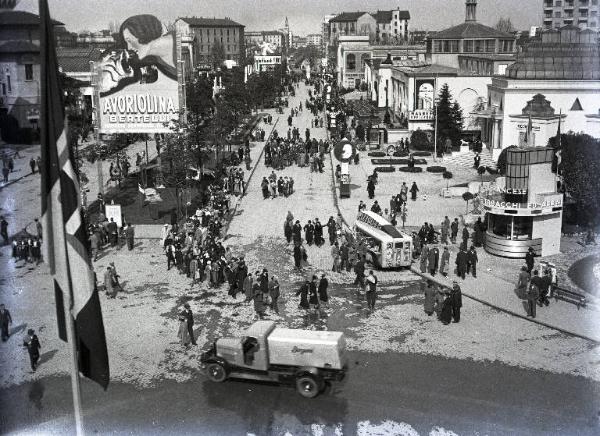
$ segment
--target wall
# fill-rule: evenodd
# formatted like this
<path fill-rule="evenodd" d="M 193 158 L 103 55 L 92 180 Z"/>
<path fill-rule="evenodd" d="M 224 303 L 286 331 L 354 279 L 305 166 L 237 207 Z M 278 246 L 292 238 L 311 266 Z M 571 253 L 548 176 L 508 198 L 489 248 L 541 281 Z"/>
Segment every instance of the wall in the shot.
<path fill-rule="evenodd" d="M 7 84 L 6 76 L 10 75 L 11 85 L 11 93 L 6 86 L 6 95 L 0 95 L 4 101 L 3 107 L 8 108 L 8 112 L 17 118 L 21 127 L 29 127 L 30 123 L 27 117 L 27 111 L 33 106 L 39 105 L 40 85 L 40 73 L 39 56 L 32 54 L 27 54 L 23 55 L 16 55 L 2 56 L 0 63 L 0 75 L 2 83 Z M 25 63 L 29 63 L 33 65 L 33 80 L 25 81 Z"/>
<path fill-rule="evenodd" d="M 547 256 L 559 253 L 560 251 L 560 244 L 562 220 L 562 211 L 552 214 L 540 216 L 535 216 L 533 224 L 532 235 L 532 239 L 541 238 L 542 240 L 542 256 Z"/>

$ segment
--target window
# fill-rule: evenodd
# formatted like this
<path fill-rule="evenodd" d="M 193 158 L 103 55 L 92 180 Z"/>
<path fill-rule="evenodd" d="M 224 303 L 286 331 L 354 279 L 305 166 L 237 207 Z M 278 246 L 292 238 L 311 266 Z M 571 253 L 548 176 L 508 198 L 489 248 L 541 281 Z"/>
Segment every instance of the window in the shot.
<path fill-rule="evenodd" d="M 464 40 L 463 43 L 463 52 L 467 52 L 469 53 L 473 52 L 474 45 L 474 41 L 472 40 Z"/>
<path fill-rule="evenodd" d="M 476 40 L 474 46 L 475 52 L 480 53 L 484 51 L 484 41 L 482 40 Z"/>
<path fill-rule="evenodd" d="M 592 0 L 591 3 L 593 5 L 598 5 L 598 0 Z"/>
<path fill-rule="evenodd" d="M 348 54 L 346 58 L 346 69 L 349 70 L 355 70 L 356 68 L 356 58 L 354 54 Z"/>
<path fill-rule="evenodd" d="M 486 40 L 485 45 L 485 50 L 487 53 L 491 53 L 495 52 L 495 45 L 496 41 L 494 40 Z"/>
<path fill-rule="evenodd" d="M 8 93 L 12 93 L 11 77 L 10 75 L 6 75 L 7 83 Z"/>
<path fill-rule="evenodd" d="M 562 6 L 562 2 L 561 0 L 557 0 L 555 4 L 556 7 L 560 7 Z"/>
<path fill-rule="evenodd" d="M 434 46 L 433 51 L 436 53 L 441 53 L 442 51 L 442 42 L 444 41 L 438 40 L 434 40 Z"/>
<path fill-rule="evenodd" d="M 557 11 L 556 13 L 555 11 L 554 17 L 557 18 L 561 18 L 561 12 Z"/>
<path fill-rule="evenodd" d="M 32 81 L 33 79 L 33 65 L 31 64 L 26 64 L 24 65 L 25 69 L 25 80 L 28 81 Z"/>
<path fill-rule="evenodd" d="M 597 22 L 593 21 L 589 23 L 589 27 L 596 27 L 596 23 Z"/>

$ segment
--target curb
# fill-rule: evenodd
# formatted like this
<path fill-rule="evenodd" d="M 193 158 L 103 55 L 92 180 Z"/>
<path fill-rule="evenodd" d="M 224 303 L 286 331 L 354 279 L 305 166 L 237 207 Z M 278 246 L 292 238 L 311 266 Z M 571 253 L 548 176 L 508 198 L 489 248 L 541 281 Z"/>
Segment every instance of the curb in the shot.
<path fill-rule="evenodd" d="M 571 336 L 576 337 L 600 344 L 600 340 L 596 339 L 552 325 L 546 322 L 538 320 L 535 318 L 531 318 L 508 309 L 500 307 L 482 299 L 469 294 L 462 291 L 462 295 L 487 306 L 497 310 L 533 323 L 538 324 Z M 438 279 L 422 273 L 415 267 L 411 266 L 410 270 L 414 273 L 427 280 L 432 281 L 441 286 L 446 288 L 450 287 L 445 283 Z"/>
<path fill-rule="evenodd" d="M 228 235 L 229 227 L 242 200 L 245 195 L 251 180 L 257 168 L 264 153 L 264 145 L 261 152 L 257 158 L 256 157 L 256 162 L 250 173 L 245 185 L 245 189 L 243 195 L 239 199 L 231 212 L 230 217 L 227 222 L 227 224 L 223 232 L 223 240 Z M 266 137 L 265 144 L 269 141 L 275 128 L 277 125 L 280 118 L 278 116 L 277 119 L 273 125 L 268 137 Z"/>

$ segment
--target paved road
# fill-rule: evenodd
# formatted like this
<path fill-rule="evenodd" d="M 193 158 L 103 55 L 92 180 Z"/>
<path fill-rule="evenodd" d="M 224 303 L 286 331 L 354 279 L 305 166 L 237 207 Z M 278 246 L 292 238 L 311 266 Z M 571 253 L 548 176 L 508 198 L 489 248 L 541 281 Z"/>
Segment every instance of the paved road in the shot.
<path fill-rule="evenodd" d="M 124 384 L 112 384 L 106 393 L 91 383 L 84 382 L 83 393 L 87 433 L 178 434 L 243 435 L 249 433 L 260 435 L 283 434 L 311 434 L 311 425 L 324 425 L 324 434 L 332 434 L 337 427 L 346 435 L 356 434 L 359 423 L 369 420 L 372 426 L 388 420 L 409 425 L 420 434 L 427 435 L 435 426 L 460 434 L 598 434 L 600 428 L 596 419 L 600 386 L 576 377 L 554 375 L 519 369 L 495 363 L 486 364 L 417 355 L 390 355 L 350 353 L 351 368 L 346 382 L 332 386 L 324 395 L 312 400 L 302 399 L 291 387 L 235 381 L 213 384 L 200 375 L 186 383 L 164 382 L 151 389 L 138 390 Z M 72 431 L 69 400 L 70 387 L 68 378 L 52 378 L 14 387 L 0 392 L 2 400 L 2 434 L 19 430 L 35 433 L 65 434 Z"/>

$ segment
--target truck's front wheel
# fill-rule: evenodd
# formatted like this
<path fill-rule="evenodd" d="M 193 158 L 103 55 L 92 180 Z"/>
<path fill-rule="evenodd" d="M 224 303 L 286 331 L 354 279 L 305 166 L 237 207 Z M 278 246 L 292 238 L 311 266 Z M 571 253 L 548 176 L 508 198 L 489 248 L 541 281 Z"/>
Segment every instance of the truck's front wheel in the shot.
<path fill-rule="evenodd" d="M 317 396 L 320 390 L 320 384 L 314 377 L 307 375 L 297 377 L 296 382 L 296 388 L 299 394 L 306 398 L 313 398 Z"/>
<path fill-rule="evenodd" d="M 227 377 L 227 373 L 224 367 L 219 363 L 211 363 L 207 365 L 206 370 L 207 377 L 214 382 L 223 382 Z"/>

